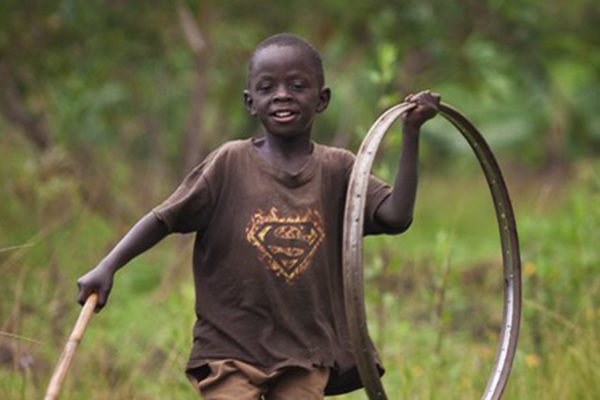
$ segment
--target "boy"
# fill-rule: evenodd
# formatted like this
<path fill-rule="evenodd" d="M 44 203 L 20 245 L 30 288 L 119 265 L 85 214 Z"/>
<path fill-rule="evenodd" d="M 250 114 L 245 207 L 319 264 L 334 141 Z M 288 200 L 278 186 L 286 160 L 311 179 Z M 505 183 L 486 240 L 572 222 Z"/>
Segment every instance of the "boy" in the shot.
<path fill-rule="evenodd" d="M 197 319 L 194 329 L 194 343 L 186 371 L 205 399 L 227 398 L 248 399 L 320 399 L 325 394 L 343 393 L 361 387 L 350 349 L 343 304 L 341 254 L 342 221 L 347 184 L 354 158 L 350 152 L 317 144 L 310 139 L 314 116 L 327 108 L 332 93 L 325 85 L 320 54 L 304 40 L 289 34 L 278 34 L 258 44 L 250 59 L 244 101 L 250 115 L 258 118 L 263 129 L 263 137 L 229 142 L 213 152 L 189 174 L 169 198 L 141 219 L 97 266 L 78 280 L 80 304 L 93 292 L 99 292 L 98 312 L 106 303 L 115 272 L 134 257 L 148 249 L 172 232 L 196 232 L 193 261 Z M 417 183 L 418 134 L 420 125 L 437 114 L 439 95 L 423 92 L 406 98 L 416 106 L 404 116 L 403 145 L 398 172 L 393 189 L 375 178 L 370 180 L 365 218 L 365 234 L 404 232 L 411 223 Z"/>

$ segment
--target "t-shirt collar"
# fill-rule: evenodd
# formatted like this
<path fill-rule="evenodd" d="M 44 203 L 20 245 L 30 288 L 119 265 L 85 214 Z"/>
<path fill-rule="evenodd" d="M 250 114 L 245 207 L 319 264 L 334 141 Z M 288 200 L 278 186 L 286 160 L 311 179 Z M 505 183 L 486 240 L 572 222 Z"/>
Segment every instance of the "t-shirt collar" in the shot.
<path fill-rule="evenodd" d="M 276 167 L 270 163 L 259 154 L 255 143 L 264 139 L 260 137 L 256 137 L 248 140 L 247 145 L 248 152 L 257 166 L 272 176 L 281 183 L 289 187 L 296 187 L 302 185 L 307 182 L 313 177 L 316 170 L 320 149 L 319 145 L 311 141 L 311 154 L 306 162 L 297 172 L 291 173 Z"/>

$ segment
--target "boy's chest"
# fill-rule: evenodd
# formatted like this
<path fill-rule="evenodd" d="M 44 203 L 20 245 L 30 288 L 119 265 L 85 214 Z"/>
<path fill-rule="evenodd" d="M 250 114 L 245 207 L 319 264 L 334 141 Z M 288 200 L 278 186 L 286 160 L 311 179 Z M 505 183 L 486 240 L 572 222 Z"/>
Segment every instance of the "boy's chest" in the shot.
<path fill-rule="evenodd" d="M 339 214 L 343 211 L 346 187 L 342 171 L 331 171 L 321 168 L 316 168 L 308 175 L 289 175 L 282 171 L 274 173 L 253 165 L 244 165 L 236 169 L 231 180 L 220 191 L 219 199 L 217 203 L 224 215 L 228 214 L 246 226 L 253 221 L 262 220 L 284 225 L 296 221 L 298 227 L 310 225 L 324 225 L 332 219 L 337 219 Z"/>
<path fill-rule="evenodd" d="M 259 261 L 264 267 L 284 280 L 291 281 L 305 272 L 319 253 L 325 248 L 328 241 L 336 236 L 343 212 L 343 183 L 332 184 L 331 180 L 324 180 L 322 176 L 316 176 L 301 185 L 289 187 L 271 176 L 265 176 L 258 171 L 246 171 L 245 177 L 231 182 L 219 196 L 218 209 L 214 215 L 218 216 L 212 223 L 212 227 L 218 229 L 220 240 L 213 236 L 211 240 L 218 240 L 224 248 L 232 245 L 247 254 L 250 259 Z"/>
<path fill-rule="evenodd" d="M 242 227 L 244 233 L 259 239 L 270 239 L 275 240 L 280 237 L 298 238 L 303 235 L 317 234 L 324 228 L 325 220 L 331 212 L 339 207 L 336 201 L 332 201 L 330 194 L 324 192 L 323 182 L 320 176 L 315 176 L 300 185 L 289 185 L 274 177 L 259 170 L 246 170 L 244 176 L 236 179 L 221 192 L 217 203 L 220 210 L 214 214 L 223 216 L 225 220 L 230 220 L 234 226 Z"/>

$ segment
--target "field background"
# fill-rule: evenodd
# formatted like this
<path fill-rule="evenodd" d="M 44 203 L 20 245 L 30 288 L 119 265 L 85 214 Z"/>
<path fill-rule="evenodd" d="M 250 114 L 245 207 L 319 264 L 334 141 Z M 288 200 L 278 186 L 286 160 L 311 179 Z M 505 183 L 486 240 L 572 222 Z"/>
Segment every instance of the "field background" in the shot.
<path fill-rule="evenodd" d="M 136 220 L 171 192 L 188 169 L 222 142 L 258 134 L 256 122 L 247 116 L 241 102 L 248 56 L 258 42 L 274 32 L 289 31 L 305 36 L 321 51 L 333 100 L 328 110 L 317 118 L 313 135 L 317 141 L 356 150 L 369 127 L 381 111 L 413 92 L 428 88 L 442 94 L 443 100 L 463 111 L 482 132 L 496 154 L 511 194 L 521 243 L 523 267 L 523 316 L 519 347 L 504 398 L 511 399 L 590 399 L 600 393 L 600 272 L 600 9 L 595 1 L 375 1 L 363 4 L 331 0 L 294 2 L 194 1 L 173 2 L 108 0 L 6 1 L 0 4 L 0 399 L 40 399 L 78 313 L 76 279 L 97 263 Z M 365 254 L 366 296 L 371 334 L 387 367 L 384 383 L 390 399 L 473 399 L 481 396 L 492 366 L 502 315 L 502 285 L 500 244 L 490 195 L 475 158 L 455 129 L 439 117 L 423 128 L 419 190 L 414 225 L 403 236 L 367 238 Z M 190 266 L 192 237 L 172 236 L 119 272 L 107 309 L 94 317 L 65 382 L 62 399 L 196 399 L 182 371 L 189 350 L 193 315 L 193 291 Z M 392 132 L 381 150 L 375 170 L 383 178 L 391 181 L 401 142 L 399 131 Z M 335 399 L 365 399 L 361 391 Z"/>

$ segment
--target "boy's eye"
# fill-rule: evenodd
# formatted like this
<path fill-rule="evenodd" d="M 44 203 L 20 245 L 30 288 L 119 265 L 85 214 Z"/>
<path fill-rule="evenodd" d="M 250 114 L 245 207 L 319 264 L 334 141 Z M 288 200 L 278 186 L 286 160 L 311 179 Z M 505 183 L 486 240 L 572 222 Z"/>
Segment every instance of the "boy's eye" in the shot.
<path fill-rule="evenodd" d="M 262 92 L 264 92 L 270 90 L 272 86 L 270 83 L 266 82 L 265 83 L 261 83 L 258 85 L 257 86 L 257 91 Z"/>
<path fill-rule="evenodd" d="M 291 84 L 291 86 L 292 88 L 298 90 L 306 88 L 304 82 L 300 81 L 293 81 Z"/>

